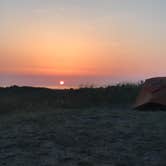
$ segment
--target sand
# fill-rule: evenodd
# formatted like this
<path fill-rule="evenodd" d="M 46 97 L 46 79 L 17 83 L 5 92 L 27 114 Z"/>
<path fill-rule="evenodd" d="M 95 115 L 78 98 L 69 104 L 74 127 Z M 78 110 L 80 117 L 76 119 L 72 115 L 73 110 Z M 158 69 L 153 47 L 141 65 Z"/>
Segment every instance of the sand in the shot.
<path fill-rule="evenodd" d="M 51 108 L 36 110 L 31 109 L 19 110 L 1 114 L 0 119 L 0 165 L 11 166 L 131 166 L 166 166 L 166 112 L 159 111 L 157 112 L 142 112 L 129 109 L 92 108 L 86 109 L 61 109 Z"/>

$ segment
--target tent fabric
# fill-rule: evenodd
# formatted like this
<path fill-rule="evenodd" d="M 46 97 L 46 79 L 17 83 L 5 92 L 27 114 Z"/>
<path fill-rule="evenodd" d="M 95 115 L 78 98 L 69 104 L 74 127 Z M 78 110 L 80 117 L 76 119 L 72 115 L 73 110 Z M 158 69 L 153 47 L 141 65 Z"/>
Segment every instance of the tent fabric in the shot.
<path fill-rule="evenodd" d="M 139 94 L 134 105 L 134 108 L 142 108 L 146 106 L 157 106 L 166 107 L 166 77 L 156 77 L 158 78 L 153 78 L 147 79 L 143 85 L 142 89 Z"/>

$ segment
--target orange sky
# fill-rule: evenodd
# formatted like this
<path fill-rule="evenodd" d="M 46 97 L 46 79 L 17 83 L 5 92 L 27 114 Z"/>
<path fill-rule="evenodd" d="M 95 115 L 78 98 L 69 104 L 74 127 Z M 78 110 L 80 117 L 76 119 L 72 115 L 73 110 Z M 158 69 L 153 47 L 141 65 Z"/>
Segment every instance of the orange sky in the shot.
<path fill-rule="evenodd" d="M 9 0 L 0 3 L 2 15 L 0 17 L 3 25 L 0 29 L 0 35 L 2 40 L 0 42 L 0 74 L 19 75 L 26 76 L 26 75 L 39 76 L 62 76 L 67 78 L 72 81 L 72 77 L 88 76 L 92 76 L 91 82 L 93 82 L 93 77 L 111 77 L 116 77 L 137 80 L 153 76 L 164 75 L 166 55 L 164 27 L 165 23 L 163 19 L 158 20 L 158 15 L 152 15 L 151 9 L 155 7 L 155 3 L 149 6 L 141 0 L 137 5 L 138 7 L 129 0 L 127 0 L 127 7 L 115 2 L 104 0 L 102 3 L 97 0 L 96 7 L 87 1 L 84 2 L 72 0 L 72 4 L 64 0 L 60 3 L 53 2 L 43 3 L 36 2 L 34 3 L 30 0 L 27 5 L 18 0 L 13 1 Z M 137 7 L 133 11 L 128 10 L 129 7 Z M 116 9 L 109 10 L 113 5 Z M 0 75 L 0 80 L 4 79 Z M 100 4 L 103 8 L 99 8 Z M 10 82 L 15 83 L 10 80 Z"/>

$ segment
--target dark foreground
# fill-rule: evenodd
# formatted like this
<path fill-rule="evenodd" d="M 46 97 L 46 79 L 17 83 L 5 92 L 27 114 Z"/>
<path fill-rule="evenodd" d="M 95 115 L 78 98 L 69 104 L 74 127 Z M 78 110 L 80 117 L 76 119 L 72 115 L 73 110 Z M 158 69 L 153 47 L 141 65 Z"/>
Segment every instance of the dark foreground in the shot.
<path fill-rule="evenodd" d="M 0 117 L 0 166 L 6 165 L 7 166 L 85 166 L 162 166 L 166 166 L 166 112 L 142 112 L 129 109 L 98 108 L 84 109 L 51 109 L 31 110 L 20 110 L 17 112 L 2 113 Z"/>

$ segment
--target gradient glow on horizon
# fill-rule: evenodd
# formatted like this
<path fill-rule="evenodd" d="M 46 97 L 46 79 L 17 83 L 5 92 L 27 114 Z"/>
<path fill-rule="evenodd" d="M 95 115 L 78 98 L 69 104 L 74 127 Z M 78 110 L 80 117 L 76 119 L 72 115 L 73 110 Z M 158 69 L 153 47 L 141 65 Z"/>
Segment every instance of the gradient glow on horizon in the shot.
<path fill-rule="evenodd" d="M 74 86 L 83 83 L 108 84 L 112 82 L 127 81 L 136 81 L 147 77 L 160 76 L 164 76 L 166 68 L 166 49 L 165 45 L 166 41 L 166 35 L 165 31 L 166 27 L 166 0 L 73 0 L 0 0 L 0 18 L 1 22 L 0 31 L 0 86 L 15 84 L 22 85 L 57 86 L 62 78 L 68 86 Z"/>

